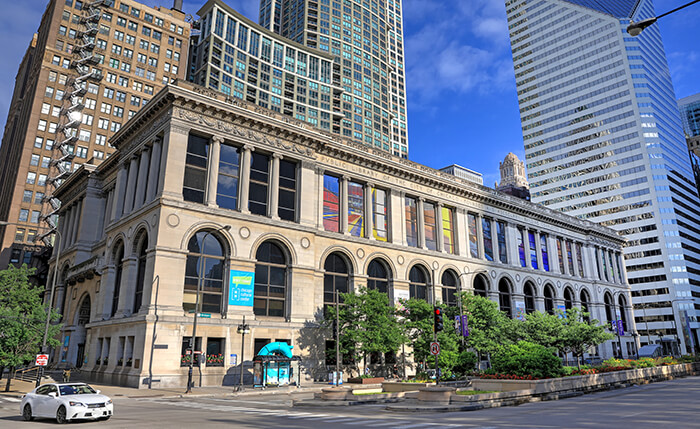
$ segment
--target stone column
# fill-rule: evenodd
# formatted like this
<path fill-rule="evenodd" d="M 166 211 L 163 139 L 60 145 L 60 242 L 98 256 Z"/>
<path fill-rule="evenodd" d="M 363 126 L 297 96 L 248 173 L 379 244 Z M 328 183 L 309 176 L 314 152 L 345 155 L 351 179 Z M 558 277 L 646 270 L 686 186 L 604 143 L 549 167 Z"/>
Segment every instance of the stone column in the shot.
<path fill-rule="evenodd" d="M 572 275 L 580 276 L 577 260 L 577 253 L 576 242 L 571 241 L 572 253 L 572 260 L 574 268 Z"/>
<path fill-rule="evenodd" d="M 365 236 L 371 240 L 375 240 L 373 232 L 374 227 L 373 222 L 373 212 L 372 197 L 371 193 L 374 186 L 374 184 L 370 183 L 366 183 L 364 187 L 364 197 L 365 229 Z"/>
<path fill-rule="evenodd" d="M 62 243 L 61 242 L 62 251 L 68 247 L 72 244 L 72 229 L 74 225 L 73 219 L 75 215 L 75 206 L 70 206 L 66 211 L 65 218 L 65 225 L 64 230 L 61 237 Z"/>
<path fill-rule="evenodd" d="M 529 237 L 530 229 L 526 227 L 523 230 L 523 248 L 526 264 L 526 268 L 531 269 L 533 268 L 531 259 Z"/>
<path fill-rule="evenodd" d="M 483 260 L 485 257 L 483 238 L 483 234 L 482 215 L 476 215 L 476 226 L 477 236 L 476 238 L 478 258 Z"/>
<path fill-rule="evenodd" d="M 72 235 L 71 239 L 71 243 L 75 243 L 79 236 L 79 231 L 82 212 L 82 199 L 76 203 L 74 207 L 75 211 L 75 215 L 73 221 Z"/>
<path fill-rule="evenodd" d="M 250 174 L 252 158 L 252 152 L 254 151 L 254 147 L 250 145 L 244 145 L 242 151 L 240 174 L 241 176 L 239 180 L 239 207 L 241 212 L 249 214 L 250 213 L 248 205 L 249 197 L 249 190 Z"/>
<path fill-rule="evenodd" d="M 498 240 L 498 221 L 495 219 L 491 219 L 491 236 L 493 255 L 494 262 L 500 262 L 500 246 Z"/>
<path fill-rule="evenodd" d="M 316 200 L 318 201 L 317 222 L 317 229 L 324 230 L 324 209 L 323 205 L 324 197 L 324 174 L 325 172 L 323 168 L 317 167 L 315 171 L 316 172 L 317 186 L 317 196 Z"/>
<path fill-rule="evenodd" d="M 126 196 L 125 198 L 123 214 L 127 215 L 132 212 L 133 207 L 135 190 L 138 171 L 138 158 L 135 154 L 130 161 L 128 178 L 126 188 Z"/>
<path fill-rule="evenodd" d="M 270 190 L 268 212 L 268 216 L 275 220 L 280 220 L 278 207 L 279 205 L 279 179 L 280 161 L 284 157 L 277 153 L 273 153 L 272 157 L 270 181 Z"/>
<path fill-rule="evenodd" d="M 103 269 L 100 281 L 100 289 L 97 295 L 97 312 L 96 320 L 106 320 L 110 318 L 113 299 L 113 294 L 116 268 L 115 265 L 108 265 Z"/>
<path fill-rule="evenodd" d="M 343 175 L 340 180 L 340 202 L 339 206 L 340 208 L 340 232 L 344 234 L 349 234 L 348 225 L 348 184 L 350 177 L 346 175 Z"/>
<path fill-rule="evenodd" d="M 140 160 L 138 170 L 138 179 L 136 185 L 134 208 L 136 210 L 142 207 L 145 201 L 146 195 L 146 188 L 149 180 L 150 148 L 146 147 L 141 152 Z"/>
<path fill-rule="evenodd" d="M 455 254 L 462 256 L 468 255 L 468 235 L 466 227 L 466 215 L 464 209 L 458 208 L 454 211 L 453 227 L 455 242 Z"/>
<path fill-rule="evenodd" d="M 422 196 L 417 199 L 416 211 L 417 225 L 417 234 L 418 248 L 427 249 L 425 237 L 425 230 L 424 207 L 425 200 Z"/>
<path fill-rule="evenodd" d="M 114 189 L 112 188 L 106 192 L 106 204 L 103 225 L 103 227 L 109 224 L 112 211 L 112 208 L 114 204 Z"/>
<path fill-rule="evenodd" d="M 154 277 L 154 272 L 156 252 L 154 247 L 146 250 L 146 255 L 145 274 L 144 279 L 142 301 L 141 306 L 138 312 L 152 313 L 155 303 L 155 289 L 158 289 L 158 293 L 162 293 L 163 289 L 160 289 L 159 280 Z"/>
<path fill-rule="evenodd" d="M 443 204 L 439 202 L 435 206 L 436 214 L 435 219 L 436 217 L 436 247 L 437 251 L 441 252 L 445 252 L 444 245 L 444 229 L 442 219 L 442 214 Z"/>
<path fill-rule="evenodd" d="M 561 274 L 560 263 L 559 265 L 560 256 L 557 247 L 557 240 L 556 236 L 550 235 L 549 234 L 547 244 L 548 242 L 548 251 L 550 262 L 550 271 L 554 273 Z"/>
<path fill-rule="evenodd" d="M 185 166 L 187 151 L 189 131 L 190 127 L 183 124 L 173 123 L 173 118 L 171 118 L 170 126 L 165 132 L 164 137 L 158 179 L 158 184 L 156 192 L 157 196 L 163 195 L 182 200 L 183 196 L 183 179 L 185 172 Z"/>
<path fill-rule="evenodd" d="M 207 198 L 207 205 L 211 207 L 218 207 L 216 201 L 217 195 L 218 179 L 219 165 L 221 145 L 224 139 L 220 136 L 213 136 L 210 142 L 209 162 L 208 171 Z"/>
<path fill-rule="evenodd" d="M 150 160 L 147 188 L 146 193 L 145 203 L 151 202 L 155 197 L 158 187 L 158 181 L 160 170 L 162 138 L 158 137 L 154 141 L 152 147 L 152 154 Z"/>
<path fill-rule="evenodd" d="M 127 317 L 132 314 L 134 297 L 137 279 L 138 264 L 138 260 L 136 256 L 133 255 L 123 260 L 122 276 L 119 294 L 119 304 L 114 318 L 123 317 Z"/>
<path fill-rule="evenodd" d="M 127 171 L 128 167 L 126 163 L 121 164 L 121 165 L 117 175 L 112 207 L 112 210 L 110 218 L 111 221 L 115 221 L 119 219 L 123 212 L 125 198 L 127 177 L 129 176 Z"/>

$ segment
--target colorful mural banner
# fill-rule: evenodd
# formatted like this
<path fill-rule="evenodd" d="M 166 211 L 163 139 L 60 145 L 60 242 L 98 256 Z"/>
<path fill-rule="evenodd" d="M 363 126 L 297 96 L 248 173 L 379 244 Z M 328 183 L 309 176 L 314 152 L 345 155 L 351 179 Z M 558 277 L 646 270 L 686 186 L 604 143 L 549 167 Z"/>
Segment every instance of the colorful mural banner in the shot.
<path fill-rule="evenodd" d="M 515 301 L 515 317 L 517 320 L 524 321 L 525 319 L 526 314 L 525 303 L 524 301 Z"/>

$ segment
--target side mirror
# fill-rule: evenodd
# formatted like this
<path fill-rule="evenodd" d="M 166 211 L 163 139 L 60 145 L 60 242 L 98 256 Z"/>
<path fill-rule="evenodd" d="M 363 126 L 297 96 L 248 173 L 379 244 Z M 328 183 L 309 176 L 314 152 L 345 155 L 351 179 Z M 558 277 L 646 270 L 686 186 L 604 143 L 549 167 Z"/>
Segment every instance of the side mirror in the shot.
<path fill-rule="evenodd" d="M 96 390 L 96 394 L 100 394 L 102 392 L 100 390 Z"/>
<path fill-rule="evenodd" d="M 48 395 L 51 397 L 56 398 L 58 396 L 57 392 L 50 392 Z"/>

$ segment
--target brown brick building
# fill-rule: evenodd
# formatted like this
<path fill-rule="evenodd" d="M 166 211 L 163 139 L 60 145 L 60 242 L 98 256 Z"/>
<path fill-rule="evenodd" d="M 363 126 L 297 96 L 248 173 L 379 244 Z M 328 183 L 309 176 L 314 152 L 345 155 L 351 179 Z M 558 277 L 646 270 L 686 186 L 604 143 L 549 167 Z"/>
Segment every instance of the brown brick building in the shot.
<path fill-rule="evenodd" d="M 157 92 L 171 80 L 185 76 L 190 27 L 182 11 L 162 7 L 152 8 L 130 0 L 100 0 L 96 1 L 50 0 L 19 68 L 0 150 L 0 219 L 17 225 L 0 226 L 0 270 L 10 263 L 20 264 L 24 262 L 41 268 L 47 244 L 53 239 L 48 235 L 43 243 L 35 240 L 44 236 L 55 226 L 53 215 L 60 205 L 58 200 L 50 198 L 55 187 L 82 163 L 98 164 L 114 151 L 107 140 Z M 44 274 L 39 272 L 37 281 L 44 282 Z"/>

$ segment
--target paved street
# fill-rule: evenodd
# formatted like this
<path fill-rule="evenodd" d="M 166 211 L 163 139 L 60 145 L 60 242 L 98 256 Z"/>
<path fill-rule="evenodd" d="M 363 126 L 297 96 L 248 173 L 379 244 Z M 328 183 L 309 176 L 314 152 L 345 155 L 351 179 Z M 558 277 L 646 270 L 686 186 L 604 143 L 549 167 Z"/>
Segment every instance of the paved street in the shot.
<path fill-rule="evenodd" d="M 308 428 L 323 427 L 344 428 L 399 428 L 408 429 L 454 427 L 481 428 L 631 428 L 637 429 L 666 427 L 681 428 L 697 428 L 700 414 L 700 376 L 593 394 L 565 400 L 536 403 L 471 412 L 441 413 L 402 413 L 385 411 L 381 405 L 346 407 L 291 408 L 291 396 L 262 396 L 242 398 L 203 398 L 175 399 L 153 398 L 143 399 L 114 397 L 116 414 L 109 422 L 80 424 L 81 428 L 172 428 L 188 427 L 217 428 L 221 427 L 252 428 Z M 53 421 L 23 422 L 19 416 L 18 403 L 0 397 L 0 428 L 44 428 Z"/>

